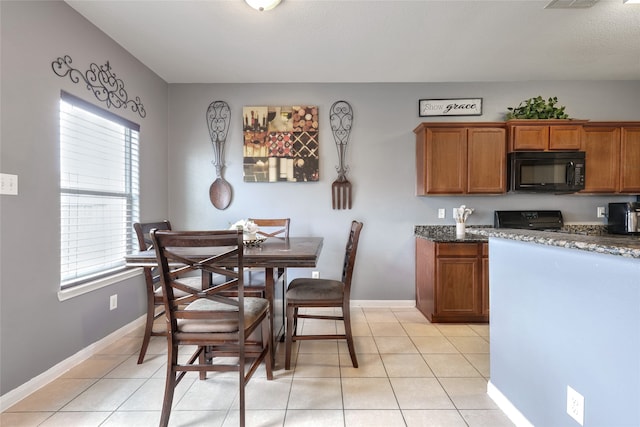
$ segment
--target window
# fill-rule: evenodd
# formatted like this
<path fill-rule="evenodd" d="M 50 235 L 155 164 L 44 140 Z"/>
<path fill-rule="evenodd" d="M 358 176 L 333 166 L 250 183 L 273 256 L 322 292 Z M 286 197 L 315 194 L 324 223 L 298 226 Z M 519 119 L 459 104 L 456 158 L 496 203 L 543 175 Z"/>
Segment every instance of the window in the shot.
<path fill-rule="evenodd" d="M 101 278 L 125 269 L 124 256 L 135 246 L 136 238 L 131 225 L 138 220 L 139 190 L 139 126 L 114 114 L 62 91 L 60 101 L 60 165 L 61 289 L 67 288 Z"/>

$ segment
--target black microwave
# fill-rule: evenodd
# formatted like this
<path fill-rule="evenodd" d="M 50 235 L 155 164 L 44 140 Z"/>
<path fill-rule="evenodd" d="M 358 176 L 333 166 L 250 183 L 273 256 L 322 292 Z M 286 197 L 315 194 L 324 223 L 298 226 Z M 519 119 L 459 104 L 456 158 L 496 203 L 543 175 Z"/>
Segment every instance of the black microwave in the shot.
<path fill-rule="evenodd" d="M 585 181 L 585 153 L 581 151 L 540 151 L 536 152 L 515 152 L 509 153 L 508 164 L 509 190 L 516 192 L 538 192 L 571 193 L 584 189 Z"/>

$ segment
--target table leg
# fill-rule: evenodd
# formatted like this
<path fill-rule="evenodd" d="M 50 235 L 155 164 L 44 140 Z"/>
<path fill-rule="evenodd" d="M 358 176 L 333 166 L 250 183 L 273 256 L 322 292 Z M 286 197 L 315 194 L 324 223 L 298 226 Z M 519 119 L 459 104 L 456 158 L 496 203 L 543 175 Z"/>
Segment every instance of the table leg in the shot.
<path fill-rule="evenodd" d="M 272 338 L 271 336 L 272 353 L 275 362 L 276 346 L 280 341 L 280 337 L 284 335 L 285 320 L 284 293 L 286 285 L 286 269 L 280 269 L 268 267 L 265 270 L 265 298 L 269 301 L 271 309 L 271 318 Z"/>
<path fill-rule="evenodd" d="M 273 274 L 273 268 L 265 268 L 265 298 L 269 301 L 270 307 L 271 317 L 270 315 L 271 331 L 270 344 L 272 351 L 272 365 L 275 366 L 275 357 L 276 349 L 275 344 L 276 340 L 275 337 L 277 333 L 275 329 L 275 301 L 274 290 L 275 286 Z"/>

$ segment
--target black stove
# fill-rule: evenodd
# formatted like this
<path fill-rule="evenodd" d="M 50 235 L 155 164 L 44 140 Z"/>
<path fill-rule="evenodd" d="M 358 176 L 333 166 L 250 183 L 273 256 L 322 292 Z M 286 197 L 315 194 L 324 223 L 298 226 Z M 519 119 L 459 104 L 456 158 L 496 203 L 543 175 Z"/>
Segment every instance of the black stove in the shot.
<path fill-rule="evenodd" d="M 506 211 L 494 211 L 494 228 L 529 229 L 536 230 L 559 231 L 563 226 L 563 219 L 561 211 L 557 210 L 510 210 Z"/>

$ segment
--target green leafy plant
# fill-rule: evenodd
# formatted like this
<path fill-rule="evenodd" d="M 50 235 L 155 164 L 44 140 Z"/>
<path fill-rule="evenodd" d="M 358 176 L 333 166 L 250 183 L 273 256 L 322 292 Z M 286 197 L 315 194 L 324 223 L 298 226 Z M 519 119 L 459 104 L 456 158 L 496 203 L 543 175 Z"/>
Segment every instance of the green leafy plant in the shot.
<path fill-rule="evenodd" d="M 521 102 L 517 107 L 508 107 L 506 117 L 507 120 L 514 119 L 568 119 L 569 117 L 565 112 L 565 106 L 556 106 L 558 101 L 557 97 L 551 97 L 546 100 L 539 96 Z"/>

